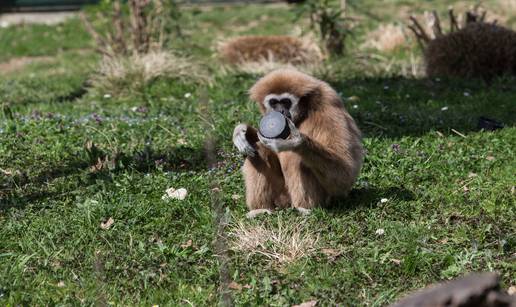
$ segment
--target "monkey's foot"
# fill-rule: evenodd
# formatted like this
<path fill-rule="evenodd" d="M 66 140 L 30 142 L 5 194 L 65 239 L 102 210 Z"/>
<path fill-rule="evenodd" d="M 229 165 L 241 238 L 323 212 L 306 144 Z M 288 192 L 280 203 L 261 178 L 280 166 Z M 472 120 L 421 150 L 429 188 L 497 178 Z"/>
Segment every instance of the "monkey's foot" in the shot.
<path fill-rule="evenodd" d="M 295 208 L 301 215 L 306 216 L 310 214 L 311 214 L 311 209 L 301 208 L 302 207 L 297 207 Z"/>
<path fill-rule="evenodd" d="M 248 219 L 252 219 L 258 216 L 258 215 L 267 214 L 272 214 L 272 211 L 268 209 L 256 209 L 254 210 L 250 210 L 246 215 L 246 216 Z"/>

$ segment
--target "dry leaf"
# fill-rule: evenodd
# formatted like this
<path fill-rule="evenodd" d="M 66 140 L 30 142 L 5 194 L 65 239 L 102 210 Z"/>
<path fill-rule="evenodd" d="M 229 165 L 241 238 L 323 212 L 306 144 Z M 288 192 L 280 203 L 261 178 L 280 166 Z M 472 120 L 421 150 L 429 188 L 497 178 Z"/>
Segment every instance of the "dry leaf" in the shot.
<path fill-rule="evenodd" d="M 228 286 L 229 289 L 236 290 L 240 290 L 242 289 L 242 285 L 239 284 L 234 281 L 232 281 Z"/>
<path fill-rule="evenodd" d="M 110 217 L 106 222 L 102 222 L 100 225 L 101 229 L 106 230 L 110 229 L 114 222 L 114 219 Z"/>
<path fill-rule="evenodd" d="M 236 201 L 240 199 L 241 197 L 241 195 L 235 194 L 234 193 L 231 197 L 232 199 Z"/>
<path fill-rule="evenodd" d="M 217 193 L 221 191 L 221 189 L 217 187 L 213 188 L 212 187 L 212 192 Z"/>
<path fill-rule="evenodd" d="M 314 300 L 310 301 L 304 302 L 298 305 L 294 305 L 291 307 L 312 307 L 317 305 L 317 300 Z"/>
<path fill-rule="evenodd" d="M 463 190 L 465 193 L 469 192 L 469 189 L 466 185 L 465 187 L 464 185 Z"/>
<path fill-rule="evenodd" d="M 395 258 L 389 260 L 396 265 L 400 265 L 401 264 L 401 260 L 397 259 L 393 259 Z"/>
<path fill-rule="evenodd" d="M 516 294 L 516 286 L 513 286 L 509 287 L 509 288 L 507 292 L 509 295 L 513 295 Z"/>
<path fill-rule="evenodd" d="M 13 174 L 13 173 L 12 171 L 7 169 L 5 170 L 0 168 L 0 172 L 1 172 L 5 175 L 9 176 Z"/>
<path fill-rule="evenodd" d="M 468 174 L 468 178 L 473 178 L 479 176 L 475 173 L 471 172 Z"/>
<path fill-rule="evenodd" d="M 379 236 L 384 235 L 385 231 L 383 228 L 380 228 L 376 230 L 375 233 L 375 234 Z"/>
<path fill-rule="evenodd" d="M 59 288 L 65 287 L 65 285 L 64 281 L 60 281 L 57 285 L 57 287 L 61 287 Z"/>
<path fill-rule="evenodd" d="M 332 261 L 339 257 L 342 253 L 342 251 L 336 249 L 328 248 L 324 248 L 320 251 L 324 254 Z"/>
<path fill-rule="evenodd" d="M 495 157 L 491 156 L 487 156 L 486 159 L 486 160 L 491 161 L 495 160 Z"/>
<path fill-rule="evenodd" d="M 186 248 L 191 247 L 193 243 L 192 240 L 188 240 L 187 242 L 181 245 L 182 248 Z"/>

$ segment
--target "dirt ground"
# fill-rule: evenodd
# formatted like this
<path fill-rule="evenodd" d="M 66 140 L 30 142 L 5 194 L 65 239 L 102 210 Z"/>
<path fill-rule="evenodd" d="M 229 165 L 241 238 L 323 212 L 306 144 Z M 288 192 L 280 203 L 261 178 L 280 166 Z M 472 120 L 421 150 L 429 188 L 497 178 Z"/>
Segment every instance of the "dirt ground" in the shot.
<path fill-rule="evenodd" d="M 21 24 L 25 23 L 34 24 L 32 23 L 52 25 L 60 23 L 73 16 L 77 13 L 75 12 L 64 11 L 66 12 L 24 12 L 8 13 L 0 14 L 0 27 L 4 28 L 13 25 Z"/>

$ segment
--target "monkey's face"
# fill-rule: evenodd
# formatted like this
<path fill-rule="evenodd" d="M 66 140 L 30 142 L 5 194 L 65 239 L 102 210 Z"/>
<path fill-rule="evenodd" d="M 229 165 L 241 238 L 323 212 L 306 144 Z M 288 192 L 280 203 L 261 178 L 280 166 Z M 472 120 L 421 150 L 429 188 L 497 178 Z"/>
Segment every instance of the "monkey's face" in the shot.
<path fill-rule="evenodd" d="M 299 101 L 299 97 L 296 96 L 290 93 L 283 93 L 278 95 L 276 94 L 271 94 L 267 95 L 264 99 L 263 104 L 267 113 L 271 111 L 276 111 L 281 113 L 287 117 L 295 123 L 300 118 Z"/>

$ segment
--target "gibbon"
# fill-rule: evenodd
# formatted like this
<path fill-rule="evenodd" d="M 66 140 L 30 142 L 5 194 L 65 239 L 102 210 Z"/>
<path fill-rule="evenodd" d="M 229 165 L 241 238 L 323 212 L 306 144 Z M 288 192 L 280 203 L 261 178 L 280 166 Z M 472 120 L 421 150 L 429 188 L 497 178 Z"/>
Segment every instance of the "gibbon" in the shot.
<path fill-rule="evenodd" d="M 345 109 L 337 93 L 327 83 L 291 68 L 273 71 L 256 82 L 250 90 L 250 98 L 258 104 L 262 115 L 275 110 L 286 116 L 290 130 L 290 136 L 285 139 L 269 139 L 264 137 L 254 128 L 246 124 L 240 124 L 235 127 L 233 135 L 233 143 L 241 153 L 245 154 L 246 158 L 242 169 L 246 188 L 246 202 L 249 209 L 249 217 L 281 208 L 294 207 L 302 213 L 308 213 L 310 209 L 328 203 L 332 198 L 346 196 L 357 178 L 362 164 L 364 154 L 361 142 L 361 134 L 353 119 Z"/>

